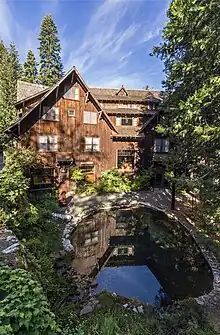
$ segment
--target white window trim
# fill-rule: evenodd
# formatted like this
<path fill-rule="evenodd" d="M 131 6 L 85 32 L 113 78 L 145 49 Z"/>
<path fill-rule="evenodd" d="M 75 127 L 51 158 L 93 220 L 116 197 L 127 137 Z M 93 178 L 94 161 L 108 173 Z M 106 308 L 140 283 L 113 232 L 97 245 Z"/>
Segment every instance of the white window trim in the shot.
<path fill-rule="evenodd" d="M 89 124 L 96 125 L 97 123 L 97 113 L 92 111 L 87 111 L 86 109 L 83 113 L 83 123 L 85 124 Z M 87 122 L 85 119 L 85 113 L 89 113 L 90 117 L 89 116 L 90 121 Z M 91 122 L 92 120 L 92 114 L 96 115 L 95 116 L 95 122 Z M 88 117 L 88 114 L 87 115 Z"/>
<path fill-rule="evenodd" d="M 54 152 L 58 151 L 58 135 L 54 135 L 50 134 L 52 135 L 39 135 L 38 138 L 38 151 L 41 152 Z M 46 148 L 45 149 L 41 148 L 40 147 L 41 144 L 46 144 Z M 51 143 L 52 144 L 55 144 L 55 148 L 53 149 L 50 148 Z M 41 141 L 44 137 L 44 141 L 45 142 Z"/>
<path fill-rule="evenodd" d="M 73 108 L 68 108 L 67 111 L 68 117 L 72 117 L 70 118 L 75 117 L 75 109 Z M 68 112 L 73 112 L 73 115 L 69 115 L 71 114 Z"/>
<path fill-rule="evenodd" d="M 100 152 L 100 138 L 98 137 L 85 137 L 85 147 L 84 151 L 87 152 Z M 92 149 L 93 149 L 93 145 L 96 143 L 93 143 L 94 138 L 96 141 L 97 139 L 97 150 L 95 150 L 86 149 L 86 145 L 90 145 Z M 92 139 L 91 143 L 88 143 L 90 139 L 91 141 Z"/>

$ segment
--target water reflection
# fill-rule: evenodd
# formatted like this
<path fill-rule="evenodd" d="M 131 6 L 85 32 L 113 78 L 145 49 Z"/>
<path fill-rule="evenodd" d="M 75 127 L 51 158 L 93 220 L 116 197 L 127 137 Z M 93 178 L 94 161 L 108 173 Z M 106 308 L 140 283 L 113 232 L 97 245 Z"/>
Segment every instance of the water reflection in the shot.
<path fill-rule="evenodd" d="M 182 299 L 189 296 L 195 297 L 208 292 L 212 289 L 212 277 L 211 272 L 204 258 L 192 238 L 185 229 L 172 220 L 168 220 L 165 214 L 147 209 L 143 208 L 125 209 L 108 212 L 102 211 L 88 218 L 78 227 L 73 236 L 73 243 L 75 247 L 75 256 L 73 262 L 73 267 L 79 274 L 89 276 L 97 276 L 98 287 L 95 291 L 105 290 L 116 293 L 130 298 L 134 298 L 157 305 L 165 304 L 172 299 Z"/>

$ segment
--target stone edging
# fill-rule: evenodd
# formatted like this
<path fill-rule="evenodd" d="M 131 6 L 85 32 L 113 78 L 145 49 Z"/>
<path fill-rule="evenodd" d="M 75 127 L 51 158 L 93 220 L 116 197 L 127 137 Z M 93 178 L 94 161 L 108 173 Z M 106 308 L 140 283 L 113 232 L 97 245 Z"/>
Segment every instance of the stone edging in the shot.
<path fill-rule="evenodd" d="M 184 220 L 176 215 L 171 211 L 164 208 L 160 208 L 153 205 L 148 202 L 141 202 L 136 200 L 130 201 L 126 199 L 122 199 L 118 198 L 109 206 L 102 206 L 101 204 L 92 206 L 86 210 L 77 215 L 71 217 L 71 218 L 66 225 L 65 229 L 64 229 L 62 242 L 64 250 L 68 252 L 74 251 L 74 247 L 70 241 L 71 235 L 80 222 L 87 217 L 100 210 L 124 208 L 127 207 L 144 206 L 157 211 L 161 211 L 169 217 L 176 220 L 180 224 L 188 231 L 193 238 L 195 242 L 200 249 L 203 255 L 207 261 L 211 269 L 213 276 L 213 290 L 207 294 L 194 299 L 200 304 L 205 305 L 210 304 L 214 300 L 218 299 L 220 296 L 220 264 L 213 254 L 205 248 L 201 244 L 197 235 L 197 231 L 192 222 L 189 218 L 185 219 Z"/>

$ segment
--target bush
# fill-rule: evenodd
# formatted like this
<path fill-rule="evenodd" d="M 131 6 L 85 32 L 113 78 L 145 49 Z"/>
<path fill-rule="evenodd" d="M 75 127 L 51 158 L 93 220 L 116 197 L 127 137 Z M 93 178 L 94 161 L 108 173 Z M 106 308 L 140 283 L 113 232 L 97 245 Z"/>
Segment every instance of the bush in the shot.
<path fill-rule="evenodd" d="M 0 325 L 0 334 L 10 335 L 11 334 L 21 334 L 26 335 L 30 334 L 43 335 L 43 334 L 48 335 L 56 334 L 58 330 L 55 321 L 55 316 L 50 310 L 49 305 L 40 286 L 36 281 L 32 279 L 30 274 L 26 270 L 18 269 L 11 269 L 7 267 L 2 267 L 0 270 L 0 285 L 1 291 L 5 293 L 3 300 L 1 300 Z"/>
<path fill-rule="evenodd" d="M 97 193 L 97 189 L 96 185 L 87 183 L 86 183 L 79 185 L 77 188 L 76 193 L 86 195 L 90 195 L 96 193 Z"/>
<path fill-rule="evenodd" d="M 131 187 L 133 191 L 136 191 L 145 190 L 149 189 L 150 185 L 151 178 L 152 176 L 152 172 L 148 170 L 144 169 L 141 169 L 134 178 L 133 182 Z"/>
<path fill-rule="evenodd" d="M 78 168 L 73 168 L 71 174 L 71 180 L 75 182 L 76 184 L 80 182 L 86 181 L 86 175 L 83 171 Z"/>
<path fill-rule="evenodd" d="M 97 186 L 98 191 L 101 192 L 130 192 L 131 190 L 131 183 L 129 179 L 126 175 L 124 175 L 117 170 L 115 169 L 111 169 L 113 170 L 108 170 L 104 171 L 101 175 L 100 180 Z"/>

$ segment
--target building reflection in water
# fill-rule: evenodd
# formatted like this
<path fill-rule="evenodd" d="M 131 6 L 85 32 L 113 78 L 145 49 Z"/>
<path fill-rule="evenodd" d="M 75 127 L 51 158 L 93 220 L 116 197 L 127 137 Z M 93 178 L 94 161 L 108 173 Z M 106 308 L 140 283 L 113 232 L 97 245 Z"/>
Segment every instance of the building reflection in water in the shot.
<path fill-rule="evenodd" d="M 159 305 L 166 304 L 172 299 L 180 299 L 190 296 L 197 296 L 209 292 L 212 288 L 212 278 L 207 264 L 196 245 L 187 232 L 181 227 L 176 225 L 174 230 L 173 222 L 168 221 L 163 213 L 151 211 L 144 208 L 124 209 L 109 212 L 103 211 L 87 218 L 76 230 L 73 235 L 72 240 L 75 250 L 75 256 L 73 262 L 73 267 L 75 271 L 83 276 L 97 276 L 98 285 L 97 292 L 103 289 L 127 296 Z M 128 292 L 134 296 L 129 296 Z"/>

